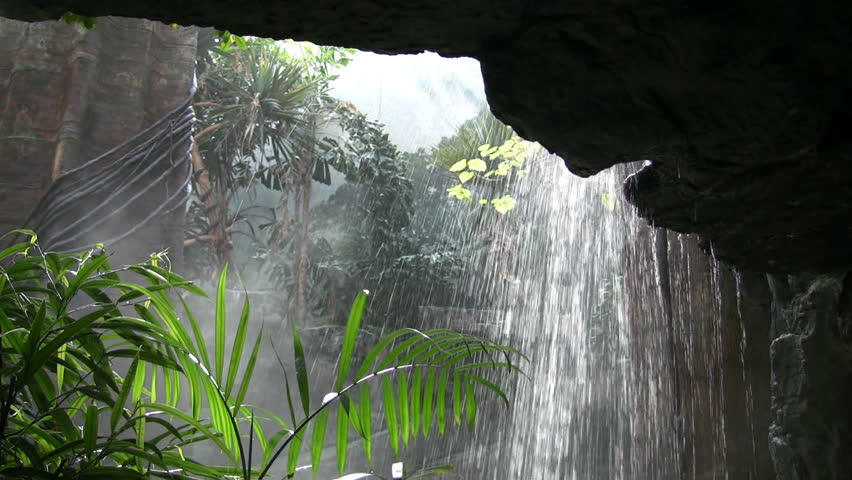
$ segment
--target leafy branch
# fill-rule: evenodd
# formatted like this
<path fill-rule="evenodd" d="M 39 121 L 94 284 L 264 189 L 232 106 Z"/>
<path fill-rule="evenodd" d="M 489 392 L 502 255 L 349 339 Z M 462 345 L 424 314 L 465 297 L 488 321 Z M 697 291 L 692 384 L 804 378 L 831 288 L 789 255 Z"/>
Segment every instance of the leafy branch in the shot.
<path fill-rule="evenodd" d="M 526 156 L 535 146 L 531 143 L 514 135 L 501 145 L 495 147 L 485 143 L 477 148 L 479 156 L 475 158 L 458 160 L 449 167 L 449 172 L 457 174 L 460 183 L 447 189 L 448 195 L 464 201 L 472 201 L 473 197 L 471 190 L 465 187 L 466 183 L 476 179 L 485 180 L 496 180 L 496 177 L 507 177 L 514 171 L 518 178 L 523 178 L 528 174 L 528 170 L 522 170 Z M 515 207 L 516 202 L 510 195 L 506 194 L 499 197 L 489 198 L 479 198 L 478 203 L 482 205 L 491 204 L 496 211 L 501 214 L 506 214 Z"/>

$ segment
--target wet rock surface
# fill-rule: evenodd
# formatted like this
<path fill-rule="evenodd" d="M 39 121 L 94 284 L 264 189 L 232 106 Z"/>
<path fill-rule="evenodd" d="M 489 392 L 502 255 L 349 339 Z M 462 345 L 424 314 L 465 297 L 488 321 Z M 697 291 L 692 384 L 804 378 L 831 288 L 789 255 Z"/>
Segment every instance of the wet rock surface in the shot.
<path fill-rule="evenodd" d="M 738 2 L 729 6 L 657 1 L 484 2 L 480 0 L 388 2 L 373 0 L 342 2 L 327 0 L 278 2 L 251 9 L 229 1 L 116 3 L 96 0 L 61 2 L 0 0 L 0 15 L 33 21 L 58 18 L 67 10 L 82 14 L 144 17 L 183 24 L 211 25 L 237 33 L 301 39 L 390 53 L 413 53 L 427 49 L 446 55 L 470 55 L 480 59 L 492 110 L 524 135 L 565 158 L 568 168 L 580 175 L 591 175 L 614 164 L 647 159 L 654 163 L 627 184 L 630 198 L 654 225 L 700 234 L 717 258 L 745 269 L 780 272 L 848 270 L 852 265 L 850 250 L 831 247 L 852 241 L 852 190 L 845 186 L 852 173 L 852 135 L 847 131 L 852 112 L 851 8 L 828 2 Z"/>
<path fill-rule="evenodd" d="M 771 395 L 771 424 L 769 430 L 769 446 L 779 480 L 838 479 L 852 478 L 852 459 L 849 455 L 849 447 L 852 443 L 852 412 L 849 408 L 849 399 L 852 394 L 852 343 L 846 330 L 849 324 L 852 294 L 848 274 L 846 280 L 838 276 L 790 277 L 770 277 L 773 300 L 772 341 L 770 351 L 772 366 Z"/>

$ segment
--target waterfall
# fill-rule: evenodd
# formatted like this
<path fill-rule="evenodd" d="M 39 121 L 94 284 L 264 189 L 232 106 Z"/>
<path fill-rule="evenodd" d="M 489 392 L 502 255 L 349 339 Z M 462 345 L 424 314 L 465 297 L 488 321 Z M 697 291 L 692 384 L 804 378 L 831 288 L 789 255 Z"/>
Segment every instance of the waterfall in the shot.
<path fill-rule="evenodd" d="M 517 198 L 517 208 L 504 216 L 460 202 L 449 209 L 438 226 L 442 235 L 461 236 L 471 252 L 459 283 L 455 307 L 421 307 L 421 317 L 428 326 L 450 326 L 489 334 L 520 349 L 530 357 L 527 374 L 514 385 L 511 412 L 492 404 L 475 431 L 429 442 L 424 463 L 452 463 L 459 477 L 473 480 L 508 479 L 623 480 L 668 479 L 766 479 L 765 432 L 756 418 L 754 388 L 765 394 L 765 379 L 748 377 L 755 364 L 765 361 L 767 337 L 748 340 L 738 299 L 736 275 L 702 252 L 695 237 L 649 227 L 622 198 L 621 183 L 637 166 L 625 164 L 584 180 L 569 173 L 560 159 L 542 150 L 529 160 L 530 176 L 506 186 Z M 433 188 L 441 180 L 430 180 L 422 188 Z"/>
<path fill-rule="evenodd" d="M 481 394 L 483 405 L 474 432 L 448 429 L 447 437 L 421 440 L 401 455 L 410 467 L 450 463 L 457 470 L 445 478 L 482 479 L 650 480 L 711 479 L 758 480 L 772 478 L 767 446 L 769 391 L 769 304 L 759 275 L 732 271 L 706 254 L 695 236 L 652 228 L 622 197 L 622 183 L 639 165 L 619 165 L 585 180 L 570 173 L 559 158 L 541 149 L 527 159 L 528 177 L 470 187 L 484 199 L 510 192 L 518 206 L 503 216 L 487 205 L 445 198 L 453 180 L 430 160 L 425 172 L 414 175 L 418 201 L 411 231 L 429 232 L 439 246 L 442 239 L 452 239 L 463 255 L 452 293 L 424 279 L 406 305 L 420 315 L 414 326 L 469 330 L 515 346 L 530 357 L 527 375 L 510 385 L 511 409 Z M 369 99 L 386 97 L 401 112 L 395 117 L 388 107 L 381 111 L 393 138 L 410 148 L 434 146 L 436 134 L 450 135 L 471 100 L 455 90 L 480 92 L 481 84 L 469 59 L 429 59 L 419 68 L 412 58 L 372 56 L 365 65 L 366 78 L 349 80 L 348 98 L 375 116 Z M 429 88 L 396 85 L 403 73 Z M 377 78 L 385 78 L 377 92 L 366 87 Z"/>
<path fill-rule="evenodd" d="M 469 328 L 473 317 L 499 338 L 529 355 L 528 375 L 515 384 L 512 412 L 496 409 L 478 430 L 461 468 L 463 478 L 584 479 L 625 479 L 631 438 L 628 341 L 623 280 L 624 247 L 627 230 L 619 176 L 612 170 L 584 180 L 567 172 L 561 159 L 541 149 L 528 160 L 530 175 L 507 186 L 518 205 L 504 216 L 487 208 L 460 204 L 445 215 L 447 235 L 463 235 L 471 251 L 459 289 L 466 294 L 457 296 L 467 309 L 428 309 L 425 314 L 432 323 L 446 321 L 455 328 Z"/>

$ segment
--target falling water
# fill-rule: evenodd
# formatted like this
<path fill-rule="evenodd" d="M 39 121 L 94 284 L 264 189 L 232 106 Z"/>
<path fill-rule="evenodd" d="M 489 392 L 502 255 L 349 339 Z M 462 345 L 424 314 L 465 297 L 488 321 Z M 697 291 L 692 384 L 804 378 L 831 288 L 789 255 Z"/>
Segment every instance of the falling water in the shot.
<path fill-rule="evenodd" d="M 463 236 L 470 254 L 455 307 L 421 307 L 426 324 L 478 330 L 519 348 L 529 356 L 528 379 L 520 379 L 513 389 L 513 406 L 510 414 L 494 406 L 472 436 L 455 438 L 441 449 L 436 441 L 429 463 L 449 463 L 457 466 L 459 479 L 543 479 L 590 480 L 765 478 L 754 439 L 761 436 L 750 416 L 754 410 L 750 389 L 754 380 L 744 377 L 746 358 L 766 345 L 746 345 L 738 307 L 735 275 L 702 252 L 695 237 L 650 228 L 621 197 L 622 181 L 637 166 L 625 165 L 584 180 L 569 173 L 560 159 L 542 150 L 528 159 L 531 175 L 507 187 L 517 196 L 518 207 L 505 216 L 460 203 L 450 207 L 441 224 L 442 234 Z"/>
<path fill-rule="evenodd" d="M 527 376 L 510 385 L 513 405 L 508 413 L 498 402 L 484 404 L 476 430 L 422 442 L 402 455 L 407 462 L 425 465 L 448 463 L 457 467 L 454 478 L 547 480 L 760 479 L 765 461 L 754 441 L 764 427 L 752 418 L 755 410 L 752 388 L 762 379 L 746 378 L 744 364 L 764 361 L 766 346 L 761 343 L 747 344 L 734 273 L 703 253 L 694 237 L 650 228 L 622 198 L 622 183 L 638 166 L 621 165 L 584 180 L 569 173 L 561 159 L 540 148 L 527 158 L 529 176 L 481 193 L 487 197 L 509 192 L 518 201 L 515 209 L 503 216 L 487 206 L 445 199 L 452 180 L 436 165 L 415 180 L 417 198 L 442 205 L 442 216 L 416 214 L 411 229 L 434 232 L 436 238 L 454 238 L 466 258 L 451 299 L 434 297 L 435 286 L 423 281 L 419 294 L 409 299 L 410 309 L 419 312 L 419 327 L 445 326 L 482 333 L 516 347 L 528 355 Z M 461 114 L 430 85 L 428 95 L 440 105 L 443 118 Z M 422 74 L 434 84 L 450 84 L 433 63 Z M 379 102 L 378 115 L 389 115 L 392 102 Z M 373 66 L 369 75 L 381 78 L 383 74 Z M 416 132 L 408 129 L 404 135 L 410 143 Z M 394 83 L 385 80 L 382 87 L 389 90 Z"/>
<path fill-rule="evenodd" d="M 534 167 L 541 172 L 531 179 L 518 216 L 526 219 L 524 228 L 518 232 L 519 251 L 513 266 L 517 294 L 526 301 L 507 303 L 504 332 L 531 356 L 530 381 L 520 383 L 516 392 L 515 412 L 524 412 L 524 425 L 516 425 L 504 451 L 510 460 L 506 472 L 510 478 L 553 479 L 622 478 L 627 438 L 624 428 L 626 388 L 625 378 L 626 354 L 621 267 L 624 226 L 616 200 L 620 191 L 619 180 L 611 171 L 586 180 L 575 177 L 566 171 L 559 158 L 539 154 Z"/>
<path fill-rule="evenodd" d="M 561 159 L 542 150 L 526 160 L 530 166 L 530 176 L 516 181 L 511 187 L 518 206 L 504 217 L 489 210 L 476 212 L 476 221 L 467 221 L 467 242 L 480 243 L 479 255 L 473 255 L 459 289 L 472 293 L 481 317 L 507 341 L 529 355 L 528 379 L 520 380 L 514 390 L 514 418 L 510 421 L 503 411 L 504 422 L 490 423 L 478 433 L 496 443 L 479 444 L 469 450 L 467 478 L 582 479 L 622 478 L 629 441 L 626 405 L 628 394 L 622 270 L 625 229 L 620 199 L 620 179 L 610 171 L 585 180 L 568 173 Z M 444 318 L 451 318 L 459 311 L 443 308 Z M 446 217 L 464 219 L 464 211 Z M 489 431 L 494 429 L 506 431 L 500 435 Z M 473 208 L 468 205 L 458 205 L 460 210 Z M 450 222 L 444 228 L 459 228 Z"/>

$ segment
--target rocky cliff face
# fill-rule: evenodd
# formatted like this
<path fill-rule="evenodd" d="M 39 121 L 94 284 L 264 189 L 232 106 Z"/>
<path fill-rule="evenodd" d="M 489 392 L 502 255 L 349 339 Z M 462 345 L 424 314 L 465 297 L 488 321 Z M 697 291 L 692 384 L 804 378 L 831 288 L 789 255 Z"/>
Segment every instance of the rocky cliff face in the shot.
<path fill-rule="evenodd" d="M 625 283 L 631 343 L 630 349 L 635 379 L 632 386 L 633 415 L 638 419 L 637 442 L 643 445 L 656 445 L 647 458 L 635 458 L 635 478 L 675 478 L 761 480 L 775 478 L 766 437 L 770 421 L 769 350 L 770 299 L 765 275 L 738 273 L 703 254 L 695 237 L 647 227 L 643 222 L 633 224 L 626 246 Z"/>
<path fill-rule="evenodd" d="M 43 246 L 73 249 L 119 237 L 135 226 L 142 226 L 111 248 L 122 252 L 123 261 L 137 261 L 154 251 L 169 248 L 173 260 L 178 261 L 182 252 L 184 206 L 164 210 L 154 218 L 149 217 L 173 195 L 187 175 L 187 167 L 166 174 L 153 158 L 140 158 L 143 167 L 117 172 L 118 159 L 132 149 L 117 147 L 138 134 L 145 140 L 154 135 L 140 133 L 187 99 L 193 84 L 197 34 L 195 28 L 174 29 L 156 21 L 105 17 L 90 31 L 60 22 L 27 23 L 0 18 L 0 200 L 0 231 L 38 224 Z M 81 179 L 67 176 L 83 166 L 82 177 L 91 177 L 93 171 L 128 187 L 124 195 L 110 189 L 81 187 Z M 51 187 L 62 190 L 53 209 L 41 209 L 40 214 L 55 216 L 50 225 L 28 215 Z M 189 147 L 188 126 L 182 140 L 163 136 L 160 141 L 182 143 L 185 157 Z M 176 154 L 159 163 L 180 164 L 182 155 Z M 146 150 L 160 154 L 153 139 Z M 88 163 L 99 158 L 100 164 L 93 167 Z M 61 177 L 65 183 L 60 187 L 54 182 Z M 68 241 L 69 245 L 57 245 L 56 241 Z M 82 232 L 81 228 L 93 228 L 93 232 Z M 94 218 L 81 220 L 90 213 Z"/>
<path fill-rule="evenodd" d="M 841 276 L 795 276 L 770 278 L 773 299 L 771 347 L 772 371 L 771 388 L 772 396 L 769 446 L 780 480 L 831 479 L 838 480 L 852 477 L 852 457 L 848 454 L 852 441 L 852 411 L 849 407 L 849 399 L 852 394 L 852 275 Z"/>

